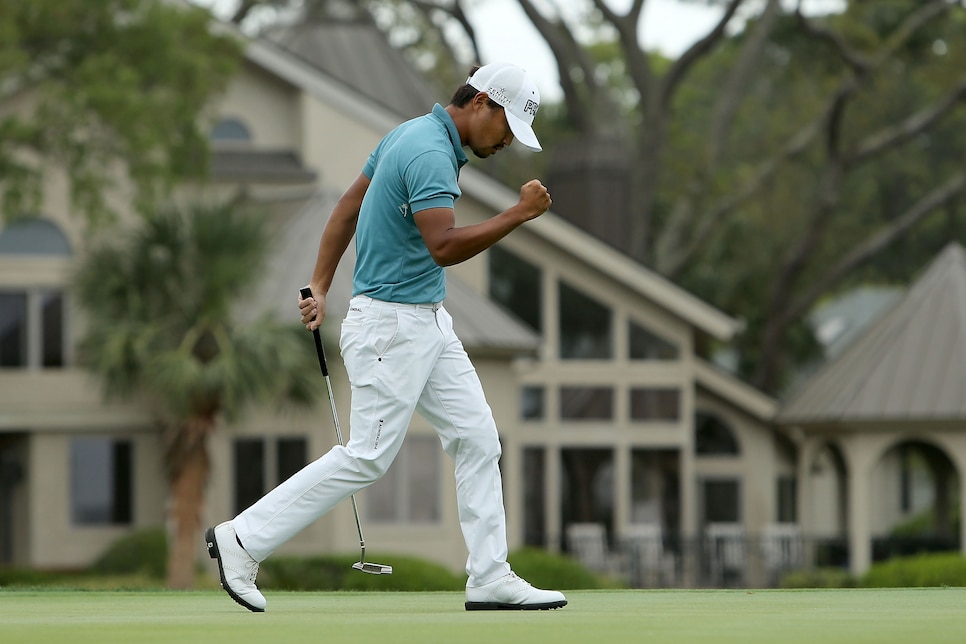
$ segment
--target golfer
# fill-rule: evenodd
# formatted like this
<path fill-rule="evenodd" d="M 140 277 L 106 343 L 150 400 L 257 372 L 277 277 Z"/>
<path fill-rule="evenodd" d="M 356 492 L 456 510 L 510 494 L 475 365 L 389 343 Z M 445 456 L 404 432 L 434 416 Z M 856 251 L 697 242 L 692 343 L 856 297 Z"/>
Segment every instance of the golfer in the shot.
<path fill-rule="evenodd" d="M 355 234 L 357 256 L 348 313 L 342 324 L 340 347 L 351 385 L 350 440 L 308 465 L 232 520 L 214 527 L 209 550 L 218 561 L 225 589 L 237 602 L 255 612 L 264 611 L 267 602 L 255 585 L 258 564 L 293 536 L 355 492 L 375 482 L 387 471 L 401 446 L 414 411 L 433 425 L 447 454 L 454 460 L 459 519 L 468 551 L 466 610 L 554 609 L 567 605 L 563 593 L 535 588 L 510 571 L 499 460 L 501 452 L 497 429 L 477 374 L 453 328 L 452 319 L 442 304 L 446 294 L 444 266 L 460 263 L 484 251 L 519 226 L 545 212 L 552 203 L 547 188 L 535 179 L 522 186 L 518 203 L 482 223 L 458 228 L 453 207 L 461 192 L 457 184 L 459 170 L 468 160 L 463 147 L 485 159 L 517 140 L 531 151 L 542 150 L 531 126 L 539 105 L 539 92 L 525 70 L 511 64 L 497 63 L 476 68 L 446 107 L 436 104 L 431 113 L 399 125 L 377 145 L 359 176 L 337 202 L 323 231 L 310 288 L 314 297 L 298 298 L 302 321 L 311 331 L 319 327 L 326 312 L 326 295 L 341 257 Z"/>

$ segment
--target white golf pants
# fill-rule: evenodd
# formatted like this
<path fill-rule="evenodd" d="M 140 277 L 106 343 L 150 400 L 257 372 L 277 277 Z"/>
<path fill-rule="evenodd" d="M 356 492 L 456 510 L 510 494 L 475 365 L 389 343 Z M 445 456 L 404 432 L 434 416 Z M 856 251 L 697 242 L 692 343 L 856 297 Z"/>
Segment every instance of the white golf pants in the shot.
<path fill-rule="evenodd" d="M 352 494 L 375 482 L 386 472 L 399 450 L 415 410 L 435 428 L 445 451 L 454 460 L 459 520 L 469 554 L 467 561 L 468 586 L 484 585 L 508 573 L 505 515 L 499 461 L 501 453 L 497 429 L 476 372 L 452 327 L 452 317 L 439 305 L 413 305 L 390 303 L 359 296 L 353 298 L 343 324 L 340 346 L 351 386 L 350 436 L 345 447 L 336 446 L 277 487 L 235 518 L 232 524 L 245 548 L 257 562 L 265 559 L 288 540 Z"/>

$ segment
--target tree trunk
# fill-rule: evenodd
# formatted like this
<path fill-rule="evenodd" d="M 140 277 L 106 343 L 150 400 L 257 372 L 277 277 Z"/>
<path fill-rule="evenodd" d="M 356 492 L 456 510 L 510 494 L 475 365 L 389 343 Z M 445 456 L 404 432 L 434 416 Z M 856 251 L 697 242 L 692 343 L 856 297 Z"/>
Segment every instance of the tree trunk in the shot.
<path fill-rule="evenodd" d="M 168 520 L 169 548 L 167 566 L 167 587 L 175 589 L 186 589 L 194 586 L 196 571 L 196 556 L 201 530 L 201 515 L 204 499 L 204 493 L 210 470 L 207 437 L 214 425 L 206 420 L 193 420 L 176 433 L 180 436 L 175 439 L 180 449 L 174 450 L 177 455 L 177 461 L 169 461 L 169 497 Z"/>

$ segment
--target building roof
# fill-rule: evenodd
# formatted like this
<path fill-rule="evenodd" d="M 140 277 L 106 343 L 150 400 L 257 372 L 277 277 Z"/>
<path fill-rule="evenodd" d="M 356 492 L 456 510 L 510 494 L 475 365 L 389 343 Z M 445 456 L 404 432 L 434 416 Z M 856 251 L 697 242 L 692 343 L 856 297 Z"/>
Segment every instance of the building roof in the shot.
<path fill-rule="evenodd" d="M 270 29 L 264 36 L 287 51 L 350 88 L 406 118 L 411 118 L 425 114 L 433 100 L 440 101 L 444 100 L 429 83 L 404 60 L 399 51 L 391 47 L 381 32 L 370 24 L 360 21 L 323 21 L 297 24 Z"/>
<path fill-rule="evenodd" d="M 211 171 L 213 178 L 220 180 L 298 183 L 309 183 L 316 180 L 318 173 L 305 167 L 295 152 L 286 150 L 273 151 L 244 149 L 232 150 L 215 148 L 211 154 Z"/>
<path fill-rule="evenodd" d="M 335 193 L 320 191 L 292 216 L 279 232 L 275 241 L 277 245 L 254 300 L 268 305 L 269 311 L 283 319 L 297 320 L 297 294 L 292 285 L 300 285 L 314 270 L 322 228 L 339 196 Z M 510 356 L 535 354 L 540 344 L 540 337 L 486 297 L 482 297 L 457 278 L 447 272 L 447 295 L 445 306 L 453 318 L 454 326 L 468 352 L 475 354 Z M 352 267 L 355 261 L 355 245 L 350 243 L 335 274 L 326 302 L 326 320 L 322 328 L 327 340 L 337 341 L 339 334 L 339 321 L 346 315 L 352 287 Z"/>
<path fill-rule="evenodd" d="M 946 247 L 899 301 L 840 355 L 828 363 L 791 398 L 779 414 L 781 424 L 800 424 L 856 421 L 945 420 L 966 418 L 966 253 L 958 243 Z"/>

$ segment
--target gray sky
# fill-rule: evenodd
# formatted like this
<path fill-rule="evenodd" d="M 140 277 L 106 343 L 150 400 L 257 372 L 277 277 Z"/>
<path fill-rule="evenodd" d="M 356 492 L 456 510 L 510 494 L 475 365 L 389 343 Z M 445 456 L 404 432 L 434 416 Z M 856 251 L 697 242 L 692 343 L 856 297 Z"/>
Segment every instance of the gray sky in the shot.
<path fill-rule="evenodd" d="M 549 49 L 525 15 L 516 0 L 476 0 L 470 3 L 468 12 L 477 32 L 484 63 L 499 61 L 513 62 L 525 68 L 534 75 L 544 101 L 558 99 L 561 95 L 555 63 Z M 695 0 L 647 0 L 639 39 L 647 50 L 657 50 L 670 57 L 676 57 L 699 38 L 708 33 L 722 14 L 722 7 L 711 7 Z M 845 0 L 803 0 L 806 12 L 822 13 L 841 10 Z M 237 0 L 190 0 L 196 4 L 211 7 L 216 14 L 226 18 L 237 4 Z M 542 0 L 545 6 L 572 7 L 572 0 Z M 608 3 L 617 11 L 624 12 L 631 0 L 612 0 Z M 797 0 L 783 0 L 792 7 Z"/>
<path fill-rule="evenodd" d="M 476 27 L 484 62 L 504 60 L 518 64 L 536 76 L 543 100 L 556 99 L 561 96 L 555 62 L 550 51 L 515 0 L 488 0 L 478 3 L 470 16 Z M 683 3 L 678 0 L 649 0 L 645 5 L 641 38 L 644 48 L 659 51 L 669 56 L 676 56 L 711 29 L 721 14 L 721 10 L 700 4 Z M 623 10 L 628 3 L 624 1 L 615 1 L 610 4 L 617 10 Z"/>

